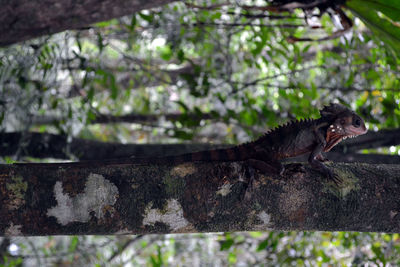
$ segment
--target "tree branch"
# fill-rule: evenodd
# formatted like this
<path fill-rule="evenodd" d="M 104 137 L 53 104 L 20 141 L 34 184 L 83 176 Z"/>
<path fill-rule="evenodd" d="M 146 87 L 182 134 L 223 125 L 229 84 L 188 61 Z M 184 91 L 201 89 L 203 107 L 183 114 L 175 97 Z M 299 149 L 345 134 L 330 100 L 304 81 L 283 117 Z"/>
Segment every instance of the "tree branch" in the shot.
<path fill-rule="evenodd" d="M 197 114 L 193 113 L 189 114 L 174 113 L 164 114 L 138 114 L 134 113 L 123 115 L 113 115 L 107 114 L 97 113 L 95 118 L 89 122 L 92 124 L 98 124 L 121 123 L 147 123 L 156 122 L 162 118 L 170 121 L 174 121 L 178 120 L 183 117 L 193 119 L 191 120 L 209 119 L 213 118 L 212 114 L 208 113 Z M 32 118 L 32 124 L 39 125 L 44 125 L 53 124 L 58 122 L 65 118 L 57 116 L 51 116 L 36 116 Z"/>
<path fill-rule="evenodd" d="M 141 10 L 163 5 L 174 1 L 169 0 L 145 1 L 141 0 L 137 1 L 132 1 L 88 0 L 82 1 L 60 0 L 52 0 L 44 2 L 39 1 L 13 0 L 14 1 L 2 3 L 2 12 L 0 16 L 0 46 L 3 46 L 37 37 L 42 35 L 55 33 L 70 29 L 76 29 L 86 27 L 91 24 L 101 21 L 105 21 L 114 18 L 132 14 Z"/>
<path fill-rule="evenodd" d="M 20 157 L 69 159 L 73 158 L 81 160 L 98 160 L 115 158 L 140 157 L 156 157 L 174 155 L 188 153 L 196 151 L 207 150 L 232 146 L 227 144 L 208 144 L 204 143 L 194 144 L 125 144 L 105 142 L 75 138 L 69 140 L 67 136 L 44 133 L 28 133 L 14 132 L 12 133 L 0 133 L 0 156 L 15 156 L 18 152 Z M 399 156 L 375 154 L 359 154 L 354 152 L 362 149 L 395 146 L 400 144 L 400 129 L 394 129 L 392 130 L 382 130 L 378 132 L 370 132 L 355 139 L 349 139 L 341 143 L 334 148 L 332 152 L 327 153 L 327 157 L 331 160 L 337 162 L 356 162 L 388 164 L 397 164 L 400 160 Z M 307 156 L 294 159 L 307 162 Z"/>
<path fill-rule="evenodd" d="M 346 153 L 350 153 L 358 151 L 362 149 L 367 149 L 383 147 L 395 146 L 400 145 L 400 127 L 395 129 L 391 129 L 381 130 L 376 132 L 370 131 L 366 134 L 358 137 L 354 139 L 348 139 L 345 141 L 334 147 L 332 151 Z"/>
<path fill-rule="evenodd" d="M 400 164 L 400 156 L 395 155 L 375 154 L 370 153 L 370 154 L 351 153 L 335 152 L 326 153 L 326 157 L 330 160 L 334 162 L 354 163 L 359 162 L 371 164 Z M 291 159 L 286 160 L 289 162 L 301 161 L 306 162 L 308 159 L 308 155 L 303 155 L 305 156 L 301 156 Z"/>
<path fill-rule="evenodd" d="M 178 165 L 134 165 L 128 159 L 115 162 L 95 162 L 60 164 L 24 164 L 0 165 L 0 235 L 12 236 L 29 235 L 135 234 L 232 231 L 273 230 L 353 231 L 400 232 L 399 198 L 400 165 L 328 164 L 343 182 L 338 186 L 322 177 L 319 173 L 306 166 L 300 169 L 298 165 L 287 165 L 284 175 L 261 174 L 243 163 L 189 163 Z"/>
<path fill-rule="evenodd" d="M 12 133 L 0 133 L 0 156 L 14 156 L 20 148 L 20 156 L 25 157 L 67 159 L 74 158 L 82 160 L 97 160 L 115 158 L 125 158 L 133 156 L 140 157 L 145 157 L 164 156 L 176 154 L 181 154 L 196 151 L 207 150 L 224 146 L 222 145 L 218 146 L 209 144 L 148 144 L 144 145 L 138 144 L 126 144 L 103 142 L 76 138 L 72 138 L 69 142 L 67 136 L 44 133 L 25 133 L 16 132 Z"/>

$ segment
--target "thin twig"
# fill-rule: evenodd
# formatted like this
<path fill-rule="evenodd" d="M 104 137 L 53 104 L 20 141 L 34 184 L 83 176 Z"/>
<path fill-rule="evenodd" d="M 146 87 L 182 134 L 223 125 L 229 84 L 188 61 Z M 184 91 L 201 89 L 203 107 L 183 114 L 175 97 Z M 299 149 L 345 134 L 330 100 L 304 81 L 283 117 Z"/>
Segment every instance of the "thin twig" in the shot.
<path fill-rule="evenodd" d="M 108 260 L 108 264 L 109 263 L 115 258 L 124 252 L 124 250 L 130 246 L 130 245 L 143 237 L 145 235 L 138 235 L 135 237 L 130 239 L 123 244 L 121 248 L 114 252 Z"/>

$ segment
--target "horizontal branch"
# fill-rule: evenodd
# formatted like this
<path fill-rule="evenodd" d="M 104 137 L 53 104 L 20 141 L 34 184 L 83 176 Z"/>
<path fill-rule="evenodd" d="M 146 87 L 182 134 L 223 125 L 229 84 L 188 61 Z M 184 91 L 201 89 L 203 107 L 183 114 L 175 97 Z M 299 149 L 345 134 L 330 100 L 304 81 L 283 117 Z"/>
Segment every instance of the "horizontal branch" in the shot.
<path fill-rule="evenodd" d="M 333 151 L 337 152 L 348 153 L 354 152 L 358 151 L 362 149 L 367 149 L 383 147 L 395 146 L 400 145 L 400 127 L 395 129 L 386 129 L 375 132 L 374 131 L 370 131 L 366 134 L 353 139 L 348 139 L 345 141 L 334 147 Z"/>
<path fill-rule="evenodd" d="M 0 235 L 14 236 L 23 235 L 142 234 L 155 233 L 210 232 L 268 230 L 291 230 L 400 232 L 400 218 L 399 211 L 400 165 L 336 164 L 328 165 L 343 182 L 339 185 L 335 185 L 307 166 L 301 168 L 297 165 L 288 165 L 283 175 L 261 174 L 243 163 L 189 163 L 178 165 L 134 165 L 126 161 L 110 163 L 95 162 L 60 164 L 24 164 L 0 165 Z"/>
<path fill-rule="evenodd" d="M 184 117 L 192 120 L 209 119 L 213 118 L 212 114 L 207 113 L 203 114 L 197 114 L 193 113 L 189 114 L 171 113 L 167 114 L 139 114 L 133 113 L 125 115 L 116 115 L 102 114 L 100 113 L 95 115 L 95 118 L 88 123 L 95 124 L 99 124 L 122 123 L 150 123 L 159 121 L 162 118 L 169 121 L 175 121 L 180 119 Z M 36 116 L 32 118 L 32 123 L 36 125 L 44 125 L 57 123 L 65 119 L 65 118 L 57 116 Z"/>
<path fill-rule="evenodd" d="M 100 21 L 105 21 L 114 18 L 132 14 L 141 10 L 159 6 L 172 2 L 171 0 L 135 1 L 86 0 L 77 2 L 69 0 L 60 1 L 58 0 L 40 1 L 12 0 L 14 1 L 2 3 L 2 12 L 0 16 L 0 46 L 3 46 L 33 38 L 43 35 L 57 33 L 69 29 L 74 29 L 83 28 Z"/>
<path fill-rule="evenodd" d="M 222 22 L 218 23 L 214 22 L 196 22 L 198 23 L 184 24 L 181 25 L 190 26 L 205 26 L 226 27 L 241 27 L 250 26 L 274 28 L 295 28 L 304 27 L 307 25 L 301 24 L 272 24 L 256 23 L 252 22 L 246 23 L 226 23 Z"/>
<path fill-rule="evenodd" d="M 114 158 L 125 158 L 133 156 L 139 157 L 164 156 L 176 154 L 181 154 L 196 151 L 213 149 L 225 146 L 224 145 L 200 144 L 127 144 L 104 142 L 75 138 L 68 140 L 68 136 L 43 133 L 29 133 L 14 132 L 10 133 L 0 133 L 0 156 L 13 156 L 17 154 L 20 157 L 49 158 L 64 159 L 76 158 L 82 160 L 97 160 Z"/>
<path fill-rule="evenodd" d="M 296 90 L 301 89 L 311 90 L 315 89 L 320 90 L 325 90 L 338 91 L 347 92 L 351 91 L 360 92 L 365 92 L 384 91 L 388 91 L 399 92 L 400 88 L 365 88 L 351 86 L 347 87 L 337 86 L 326 86 L 322 85 L 314 87 L 315 88 L 309 87 L 301 87 L 294 85 L 287 86 L 283 85 L 266 83 L 265 84 L 261 84 L 267 87 L 273 87 L 278 88 L 283 90 L 294 89 Z"/>
<path fill-rule="evenodd" d="M 27 133 L 13 132 L 11 133 L 0 133 L 0 156 L 9 156 L 43 158 L 70 159 L 73 158 L 81 160 L 98 160 L 116 158 L 139 157 L 156 157 L 174 155 L 188 153 L 196 151 L 215 149 L 232 146 L 227 144 L 219 144 L 219 145 L 203 143 L 193 144 L 125 144 L 104 142 L 75 138 L 69 139 L 67 136 L 44 133 Z M 327 153 L 327 157 L 331 160 L 337 162 L 356 162 L 388 164 L 396 164 L 400 162 L 400 156 L 375 154 L 359 154 L 354 152 L 358 150 L 376 145 L 376 147 L 398 145 L 400 141 L 398 137 L 399 128 L 392 130 L 382 130 L 382 134 L 379 132 L 372 132 L 354 139 L 349 139 L 339 145 L 331 152 Z M 307 161 L 307 156 L 294 159 L 296 160 Z"/>
<path fill-rule="evenodd" d="M 395 155 L 377 154 L 368 154 L 352 153 L 334 152 L 326 153 L 326 158 L 331 161 L 335 162 L 350 163 L 355 163 L 360 162 L 358 163 L 379 164 L 400 164 L 400 156 Z M 308 155 L 304 155 L 298 157 L 286 160 L 288 162 L 304 161 L 305 163 L 308 159 Z"/>

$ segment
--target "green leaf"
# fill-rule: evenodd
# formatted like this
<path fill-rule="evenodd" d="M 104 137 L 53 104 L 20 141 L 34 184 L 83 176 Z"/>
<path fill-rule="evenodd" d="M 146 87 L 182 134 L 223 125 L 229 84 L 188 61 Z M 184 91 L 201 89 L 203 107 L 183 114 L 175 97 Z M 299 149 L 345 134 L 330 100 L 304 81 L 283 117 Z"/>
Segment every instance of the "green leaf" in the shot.
<path fill-rule="evenodd" d="M 185 58 L 185 54 L 183 50 L 181 49 L 179 49 L 177 53 L 177 57 L 180 63 L 181 63 L 183 62 Z"/>
<path fill-rule="evenodd" d="M 87 122 L 90 123 L 88 122 L 92 121 L 96 119 L 96 117 L 95 113 L 91 110 L 89 109 L 87 112 Z"/>
<path fill-rule="evenodd" d="M 99 55 L 103 50 L 104 46 L 103 42 L 103 38 L 101 34 L 98 32 L 97 35 L 97 43 L 99 50 Z"/>
<path fill-rule="evenodd" d="M 180 76 L 182 78 L 186 81 L 188 85 L 191 90 L 195 90 L 197 86 L 197 75 L 189 73 L 181 73 Z"/>
<path fill-rule="evenodd" d="M 119 23 L 117 19 L 112 19 L 108 21 L 104 21 L 100 22 L 94 24 L 96 28 L 97 27 L 102 28 L 111 26 L 112 25 L 118 25 Z"/>
<path fill-rule="evenodd" d="M 368 8 L 373 9 L 379 11 L 384 14 L 392 20 L 395 21 L 400 21 L 400 8 L 399 1 L 397 0 L 364 0 L 364 4 L 368 6 Z"/>
<path fill-rule="evenodd" d="M 52 109 L 56 109 L 58 105 L 59 101 L 59 100 L 60 99 L 56 98 L 51 101 L 51 105 Z"/>
<path fill-rule="evenodd" d="M 160 56 L 163 60 L 168 61 L 171 59 L 173 54 L 170 46 L 160 46 L 162 47 L 157 47 L 157 50 L 160 55 Z"/>
<path fill-rule="evenodd" d="M 68 106 L 68 109 L 67 118 L 71 119 L 73 114 L 73 112 L 71 106 Z"/>
<path fill-rule="evenodd" d="M 111 74 L 108 76 L 109 78 L 111 93 L 111 98 L 115 100 L 116 99 L 118 95 L 118 90 L 119 92 L 114 75 Z"/>
<path fill-rule="evenodd" d="M 260 243 L 257 248 L 256 251 L 259 252 L 262 250 L 264 250 L 269 244 L 269 239 L 266 239 Z"/>
<path fill-rule="evenodd" d="M 76 249 L 79 242 L 79 240 L 77 236 L 73 236 L 70 240 L 71 242 L 69 246 L 69 252 L 74 252 Z"/>
<path fill-rule="evenodd" d="M 236 253 L 232 252 L 231 251 L 228 255 L 228 262 L 231 264 L 233 264 L 237 262 L 237 257 Z"/>
<path fill-rule="evenodd" d="M 350 72 L 348 78 L 345 83 L 345 86 L 348 87 L 349 87 L 353 84 L 354 80 L 354 73 L 352 72 Z"/>
<path fill-rule="evenodd" d="M 234 244 L 234 240 L 230 238 L 230 239 L 225 240 L 221 242 L 220 243 L 220 249 L 221 251 L 226 250 L 227 250 Z"/>
<path fill-rule="evenodd" d="M 130 31 L 133 32 L 137 23 L 136 15 L 134 15 L 136 14 L 132 15 L 131 22 L 129 28 Z"/>
<path fill-rule="evenodd" d="M 374 253 L 377 259 L 378 259 L 384 264 L 386 263 L 385 256 L 382 250 L 382 248 L 380 244 L 378 243 L 376 243 L 372 245 L 371 249 Z"/>
<path fill-rule="evenodd" d="M 211 15 L 211 19 L 213 20 L 220 19 L 222 15 L 222 13 L 220 12 L 215 12 L 215 13 Z"/>
<path fill-rule="evenodd" d="M 147 15 L 142 12 L 140 12 L 138 13 L 141 18 L 150 23 L 152 23 L 154 19 L 154 14 L 150 13 L 152 14 Z"/>
<path fill-rule="evenodd" d="M 93 102 L 94 92 L 94 88 L 92 85 L 89 90 L 87 96 L 87 98 L 91 104 L 92 100 Z"/>
<path fill-rule="evenodd" d="M 387 44 L 391 48 L 393 53 L 399 57 L 400 57 L 400 27 L 386 19 L 379 16 L 377 12 L 381 9 L 374 9 L 369 5 L 378 2 L 382 3 L 381 1 L 375 0 L 351 0 L 346 2 L 346 6 L 358 17 L 373 31 L 376 36 Z M 390 14 L 390 17 L 395 17 L 400 18 L 400 11 L 397 3 L 397 8 L 393 7 Z"/>
<path fill-rule="evenodd" d="M 176 101 L 176 102 L 186 113 L 189 109 L 189 107 L 183 102 L 179 100 L 180 101 Z"/>
<path fill-rule="evenodd" d="M 183 131 L 185 130 L 174 129 L 174 131 L 173 136 L 183 140 L 191 140 L 193 137 L 193 133 L 191 132 Z"/>

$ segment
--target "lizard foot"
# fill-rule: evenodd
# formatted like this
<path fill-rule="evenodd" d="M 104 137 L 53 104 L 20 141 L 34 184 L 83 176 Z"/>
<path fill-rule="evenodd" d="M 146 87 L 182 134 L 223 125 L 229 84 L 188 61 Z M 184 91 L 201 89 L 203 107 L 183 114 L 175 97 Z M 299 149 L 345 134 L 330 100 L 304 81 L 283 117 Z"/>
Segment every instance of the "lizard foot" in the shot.
<path fill-rule="evenodd" d="M 309 160 L 309 162 L 312 167 L 320 172 L 322 172 L 328 179 L 333 181 L 335 184 L 339 186 L 342 182 L 342 180 L 326 166 L 321 162 L 315 158 L 312 157 L 312 153 Z"/>
<path fill-rule="evenodd" d="M 338 187 L 343 182 L 341 178 L 336 174 L 331 171 L 330 169 L 326 168 L 324 171 L 324 173 L 329 180 L 332 180 Z"/>

